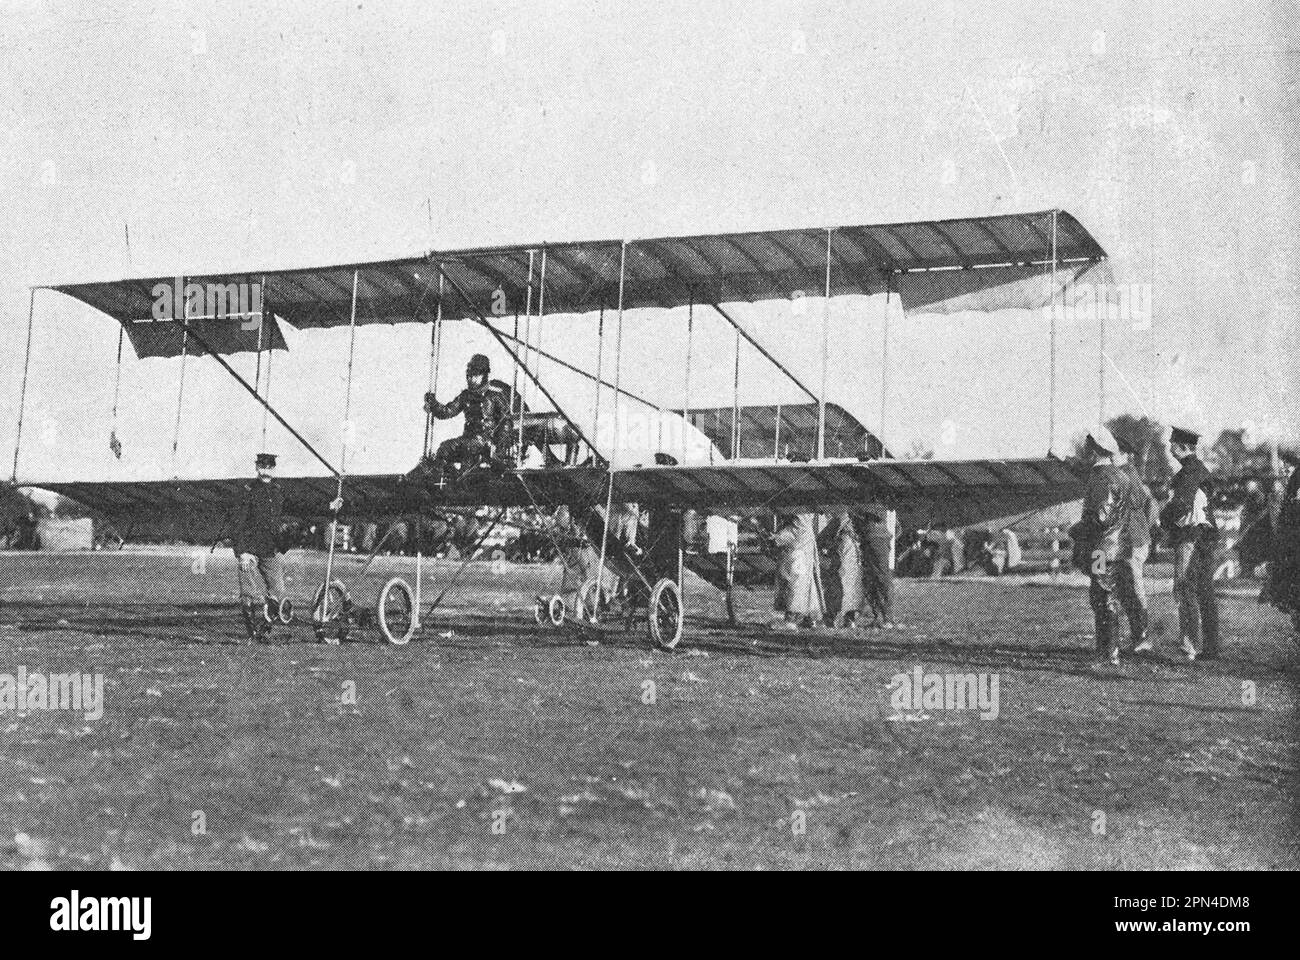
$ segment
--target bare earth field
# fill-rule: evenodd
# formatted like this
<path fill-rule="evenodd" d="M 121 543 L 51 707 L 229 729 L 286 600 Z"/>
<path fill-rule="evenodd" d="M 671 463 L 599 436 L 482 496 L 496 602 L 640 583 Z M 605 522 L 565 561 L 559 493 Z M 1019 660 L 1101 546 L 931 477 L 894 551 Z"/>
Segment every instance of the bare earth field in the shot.
<path fill-rule="evenodd" d="M 1101 672 L 1090 669 L 1091 616 L 1078 586 L 1000 581 L 900 582 L 901 631 L 776 633 L 764 629 L 771 594 L 741 594 L 743 626 L 722 626 L 719 597 L 701 584 L 687 586 L 692 622 L 678 652 L 654 651 L 643 633 L 558 631 L 532 623 L 532 593 L 555 589 L 558 568 L 471 565 L 450 603 L 406 648 L 381 646 L 373 634 L 338 647 L 315 644 L 304 627 L 280 628 L 274 646 L 241 642 L 233 559 L 223 550 L 195 568 L 188 551 L 0 556 L 0 671 L 101 673 L 105 710 L 98 721 L 73 712 L 0 710 L 0 868 L 173 868 L 710 867 L 1297 869 L 1295 682 L 1300 655 L 1286 618 L 1238 590 L 1224 594 L 1225 650 L 1220 662 L 1186 664 L 1175 655 L 1176 616 L 1167 590 L 1152 598 L 1160 655 Z M 939 708 L 911 718 L 895 715 L 887 686 L 919 664 L 926 672 L 997 673 L 999 716 Z M 348 557 L 337 571 L 363 600 L 396 571 L 413 577 L 413 560 L 383 558 L 361 586 L 352 583 L 359 564 Z M 289 586 L 302 610 L 323 571 L 322 557 L 293 553 Z M 425 585 L 426 603 L 451 573 L 449 564 L 432 564 Z"/>

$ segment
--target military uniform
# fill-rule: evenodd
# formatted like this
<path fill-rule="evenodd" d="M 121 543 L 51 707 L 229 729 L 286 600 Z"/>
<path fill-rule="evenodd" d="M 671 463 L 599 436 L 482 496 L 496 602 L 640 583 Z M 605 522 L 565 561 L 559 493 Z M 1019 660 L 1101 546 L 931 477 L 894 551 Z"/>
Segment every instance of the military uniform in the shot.
<path fill-rule="evenodd" d="M 249 569 L 240 561 L 240 585 L 241 607 L 250 636 L 255 636 L 264 630 L 265 622 L 255 607 L 265 599 L 277 607 L 285 595 L 283 557 L 280 551 L 280 541 L 283 504 L 283 492 L 276 480 L 257 478 L 243 485 L 233 520 L 232 546 L 237 559 L 251 554 L 256 560 Z M 263 590 L 259 590 L 256 580 L 260 577 Z"/>
<path fill-rule="evenodd" d="M 1213 586 L 1214 556 L 1218 535 L 1211 506 L 1213 499 L 1213 483 L 1209 469 L 1193 454 L 1182 460 L 1180 469 L 1172 481 L 1172 499 L 1164 509 L 1162 524 L 1171 535 L 1175 553 L 1174 591 L 1179 603 L 1180 632 L 1189 656 L 1194 656 L 1198 649 L 1203 657 L 1217 657 L 1219 642 L 1219 611 Z M 1174 443 L 1185 442 L 1179 435 L 1190 436 L 1192 446 L 1196 441 L 1196 435 L 1175 430 Z"/>

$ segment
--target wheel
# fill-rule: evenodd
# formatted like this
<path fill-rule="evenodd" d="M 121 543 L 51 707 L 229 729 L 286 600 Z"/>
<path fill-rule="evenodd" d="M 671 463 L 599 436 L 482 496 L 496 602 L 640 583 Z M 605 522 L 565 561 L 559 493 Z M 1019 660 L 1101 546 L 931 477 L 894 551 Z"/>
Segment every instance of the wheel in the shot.
<path fill-rule="evenodd" d="M 390 644 L 403 645 L 409 642 L 415 631 L 415 603 L 412 588 L 400 577 L 394 577 L 387 582 L 380 592 L 376 609 L 376 619 L 380 632 Z"/>
<path fill-rule="evenodd" d="M 545 604 L 541 597 L 537 598 L 533 609 L 535 621 L 538 625 L 542 625 L 545 615 Z"/>
<path fill-rule="evenodd" d="M 262 613 L 264 621 L 268 625 L 273 625 L 277 619 L 277 609 L 269 597 L 264 599 L 262 606 Z"/>
<path fill-rule="evenodd" d="M 566 615 L 566 608 L 562 597 L 558 594 L 551 597 L 547 604 L 547 614 L 549 622 L 552 626 L 557 628 L 563 625 Z"/>
<path fill-rule="evenodd" d="M 318 586 L 312 604 L 312 620 L 315 625 L 314 632 L 317 640 L 332 645 L 336 645 L 346 639 L 348 631 L 344 617 L 351 605 L 351 600 L 346 588 L 341 580 L 335 579 L 330 582 L 327 599 L 324 584 Z M 337 624 L 337 629 L 332 632 L 326 628 L 330 624 Z"/>
<path fill-rule="evenodd" d="M 294 619 L 294 611 L 292 601 L 288 598 L 282 598 L 278 606 L 277 615 L 279 623 L 286 626 L 291 624 Z"/>
<path fill-rule="evenodd" d="M 683 632 L 684 618 L 680 589 L 674 581 L 667 579 L 661 579 L 652 590 L 648 608 L 649 631 L 652 641 L 664 649 L 673 649 L 680 640 Z"/>

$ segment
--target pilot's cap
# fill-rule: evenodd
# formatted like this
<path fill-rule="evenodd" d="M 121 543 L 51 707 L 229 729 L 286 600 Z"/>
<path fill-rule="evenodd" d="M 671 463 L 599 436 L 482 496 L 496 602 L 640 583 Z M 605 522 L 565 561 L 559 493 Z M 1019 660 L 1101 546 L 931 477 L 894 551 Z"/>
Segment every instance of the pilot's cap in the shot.
<path fill-rule="evenodd" d="M 1171 428 L 1170 443 L 1195 447 L 1198 443 L 1201 437 L 1196 432 L 1180 427 Z"/>
<path fill-rule="evenodd" d="M 1090 447 L 1104 454 L 1113 456 L 1119 452 L 1119 446 L 1111 431 L 1103 425 L 1099 425 L 1089 430 L 1087 440 Z"/>
<path fill-rule="evenodd" d="M 482 375 L 486 376 L 490 371 L 490 363 L 488 358 L 482 354 L 475 354 L 470 359 L 467 366 L 467 376 Z"/>
<path fill-rule="evenodd" d="M 277 460 L 277 454 L 263 452 L 257 454 L 255 460 L 255 468 L 275 468 Z"/>

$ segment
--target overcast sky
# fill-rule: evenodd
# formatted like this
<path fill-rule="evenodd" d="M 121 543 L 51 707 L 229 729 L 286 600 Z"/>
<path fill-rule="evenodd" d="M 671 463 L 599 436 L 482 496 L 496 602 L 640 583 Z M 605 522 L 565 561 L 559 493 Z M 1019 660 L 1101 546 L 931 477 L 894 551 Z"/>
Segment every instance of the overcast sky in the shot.
<path fill-rule="evenodd" d="M 11 1 L 0 3 L 0 434 L 11 458 L 30 284 L 236 269 L 270 269 L 410 255 L 437 247 L 882 222 L 1066 208 L 1107 248 L 1118 282 L 1151 285 L 1151 323 L 1110 323 L 1102 362 L 1096 324 L 1064 324 L 1059 345 L 1057 449 L 1098 416 L 1103 362 L 1106 413 L 1133 412 L 1213 431 L 1248 421 L 1300 440 L 1292 410 L 1297 392 L 1296 151 L 1296 11 L 1291 3 L 1199 2 L 678 3 L 124 3 L 106 7 Z M 38 293 L 22 465 L 26 479 L 241 474 L 261 442 L 261 413 L 205 359 L 187 366 L 180 444 L 172 461 L 180 361 L 137 361 L 127 346 L 116 427 L 125 449 L 120 463 L 108 451 L 117 331 L 110 319 L 50 292 Z M 920 443 L 950 457 L 1041 455 L 1047 448 L 1047 321 L 1040 315 L 891 317 L 885 439 L 896 450 Z M 359 335 L 353 400 L 356 470 L 407 470 L 420 451 L 428 330 L 407 325 Z M 338 449 L 347 336 L 338 331 L 290 336 L 290 355 L 277 357 L 271 399 L 332 457 Z M 884 303 L 857 298 L 835 304 L 829 394 L 874 430 L 880 427 Z M 681 402 L 682 318 L 630 317 L 622 383 L 671 404 Z M 799 318 L 785 304 L 743 312 L 757 334 L 808 383 L 820 383 L 819 307 Z M 730 403 L 734 345 L 719 322 L 695 343 L 692 403 Z M 755 356 L 742 354 L 742 403 L 790 402 L 801 395 Z M 479 341 L 465 324 L 449 334 L 439 393 L 450 396 Z M 588 326 L 550 324 L 546 346 L 593 367 L 596 349 Z M 285 454 L 286 473 L 314 472 L 310 458 L 274 427 L 266 443 Z M 556 375 L 557 390 L 579 410 L 591 407 L 591 393 Z"/>

